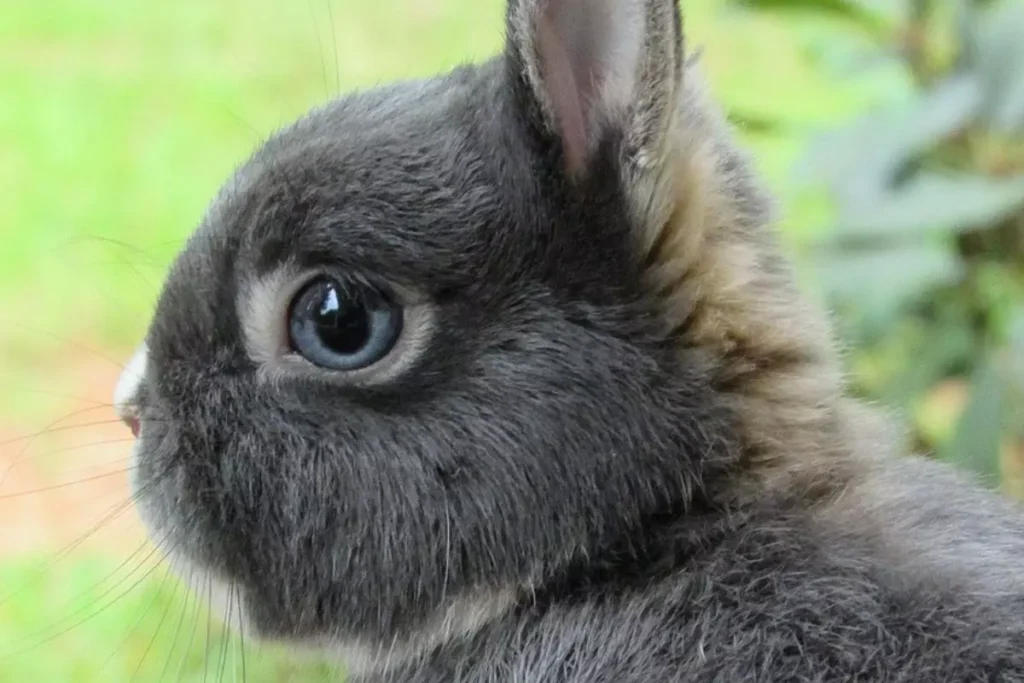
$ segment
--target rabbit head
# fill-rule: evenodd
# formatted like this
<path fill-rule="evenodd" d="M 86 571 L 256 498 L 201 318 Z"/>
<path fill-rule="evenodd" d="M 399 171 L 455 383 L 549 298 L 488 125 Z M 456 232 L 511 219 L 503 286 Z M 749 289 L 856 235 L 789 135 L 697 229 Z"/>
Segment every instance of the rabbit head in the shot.
<path fill-rule="evenodd" d="M 783 309 L 788 283 L 776 258 L 755 248 L 769 205 L 727 139 L 719 116 L 703 103 L 697 69 L 684 56 L 679 9 L 672 0 L 510 0 L 503 54 L 431 79 L 398 83 L 350 94 L 319 108 L 269 140 L 230 180 L 172 266 L 140 354 L 118 390 L 124 418 L 140 427 L 135 485 L 139 508 L 154 540 L 200 592 L 215 585 L 238 599 L 249 635 L 343 648 L 353 658 L 415 651 L 480 627 L 567 569 L 593 562 L 638 537 L 660 516 L 681 514 L 749 453 L 760 453 L 740 416 L 741 402 L 772 399 L 739 392 L 752 351 L 742 344 L 765 329 L 766 359 L 797 337 L 815 354 L 817 339 Z M 787 413 L 779 412 L 771 428 L 786 429 Z"/>

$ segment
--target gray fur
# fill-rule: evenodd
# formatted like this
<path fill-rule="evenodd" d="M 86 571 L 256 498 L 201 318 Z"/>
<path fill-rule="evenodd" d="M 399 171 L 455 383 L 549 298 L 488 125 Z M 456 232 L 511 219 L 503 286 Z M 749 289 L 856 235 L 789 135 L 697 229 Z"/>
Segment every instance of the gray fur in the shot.
<path fill-rule="evenodd" d="M 136 480 L 142 515 L 180 573 L 196 567 L 243 600 L 247 633 L 339 654 L 367 681 L 437 682 L 900 681 L 1024 681 L 1024 530 L 1018 508 L 934 463 L 889 455 L 890 438 L 843 399 L 821 320 L 806 315 L 770 235 L 768 207 L 745 162 L 698 91 L 694 65 L 684 65 L 678 12 L 671 0 L 600 0 L 611 16 L 637 16 L 642 30 L 622 33 L 599 17 L 580 28 L 570 20 L 591 6 L 576 0 L 511 0 L 506 54 L 435 78 L 352 93 L 311 113 L 258 150 L 223 191 L 169 273 L 146 341 L 145 378 L 118 395 L 123 410 L 142 417 Z M 393 288 L 417 317 L 410 354 L 387 371 L 352 377 L 288 365 L 274 314 L 300 272 L 341 272 Z M 576 66 L 630 36 L 640 41 L 625 108 L 588 113 L 582 149 L 565 131 L 552 98 L 580 95 L 550 89 L 543 53 L 553 45 Z M 554 17 L 546 41 L 536 41 L 538 16 Z"/>

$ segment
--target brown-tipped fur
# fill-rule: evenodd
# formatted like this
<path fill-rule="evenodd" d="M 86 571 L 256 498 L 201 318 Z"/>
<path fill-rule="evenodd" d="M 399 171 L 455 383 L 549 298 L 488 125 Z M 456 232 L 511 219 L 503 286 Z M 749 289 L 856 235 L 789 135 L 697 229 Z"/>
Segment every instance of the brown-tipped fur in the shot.
<path fill-rule="evenodd" d="M 739 151 L 732 144 L 722 115 L 708 102 L 696 63 L 690 60 L 676 125 L 668 144 L 666 177 L 658 181 L 672 198 L 643 204 L 660 206 L 643 217 L 650 230 L 643 238 L 650 282 L 663 303 L 667 331 L 676 335 L 687 348 L 700 350 L 711 367 L 715 386 L 735 412 L 740 426 L 745 482 L 759 489 L 788 487 L 795 495 L 815 497 L 839 487 L 880 452 L 890 450 L 878 443 L 889 430 L 865 406 L 843 396 L 843 382 L 826 316 L 800 294 L 772 231 L 773 207 Z"/>

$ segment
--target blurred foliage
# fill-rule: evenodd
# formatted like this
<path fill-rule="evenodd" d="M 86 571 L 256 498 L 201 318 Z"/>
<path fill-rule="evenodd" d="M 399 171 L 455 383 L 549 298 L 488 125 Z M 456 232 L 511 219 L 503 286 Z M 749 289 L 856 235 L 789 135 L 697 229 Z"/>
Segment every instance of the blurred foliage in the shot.
<path fill-rule="evenodd" d="M 896 407 L 907 416 L 916 447 L 974 469 L 986 479 L 996 480 L 1002 470 L 1009 488 L 1024 492 L 1015 474 L 1021 467 L 1024 406 L 1022 402 L 1024 347 L 1024 3 L 1017 0 L 741 0 L 749 11 L 800 16 L 815 23 L 821 39 L 816 60 L 834 65 L 835 78 L 870 78 L 878 72 L 903 73 L 902 85 L 854 120 L 813 138 L 799 168 L 795 183 L 823 185 L 832 204 L 831 226 L 806 254 L 830 302 L 838 309 L 858 392 Z"/>

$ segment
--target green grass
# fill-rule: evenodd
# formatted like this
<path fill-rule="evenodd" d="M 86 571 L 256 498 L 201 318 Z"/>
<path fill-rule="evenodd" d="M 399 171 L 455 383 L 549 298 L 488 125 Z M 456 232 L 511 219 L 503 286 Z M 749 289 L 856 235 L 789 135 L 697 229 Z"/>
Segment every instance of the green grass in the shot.
<path fill-rule="evenodd" d="M 54 413 L 59 402 L 37 391 L 61 392 L 66 382 L 54 359 L 94 353 L 119 358 L 143 332 L 165 268 L 224 179 L 272 131 L 337 92 L 400 77 L 424 75 L 491 54 L 501 45 L 503 0 L 317 0 L 181 0 L 149 3 L 136 0 L 0 0 L 0 272 L 0 428 Z M 31 635 L 55 628 L 80 606 L 102 606 L 89 586 L 117 566 L 124 557 L 76 556 L 42 573 L 29 560 L 0 562 L 0 587 L 24 586 L 13 599 L 0 589 L 0 643 L 28 646 L 18 654 L 0 652 L 0 681 L 128 681 L 145 652 L 136 680 L 157 680 L 162 665 L 174 656 L 167 680 L 202 681 L 204 643 L 185 654 L 169 622 L 158 626 L 166 607 L 172 622 L 182 610 L 182 597 L 153 577 L 88 621 L 50 642 L 33 641 Z M 752 119 L 769 118 L 777 124 L 768 132 L 741 131 L 767 176 L 781 190 L 804 136 L 815 127 L 843 117 L 890 83 L 842 84 L 812 67 L 807 53 L 815 46 L 799 25 L 722 13 L 722 0 L 689 0 L 687 22 L 692 45 L 702 45 L 714 89 L 731 110 Z M 248 663 L 248 681 L 322 680 L 323 669 L 290 669 L 275 653 L 253 654 Z M 814 229 L 823 210 L 817 200 L 787 191 L 782 195 L 787 233 L 796 239 Z M 215 628 L 211 651 L 219 652 L 221 637 Z"/>
<path fill-rule="evenodd" d="M 284 655 L 278 648 L 243 646 L 235 631 L 229 633 L 161 567 L 153 568 L 155 563 L 130 563 L 121 568 L 99 558 L 81 558 L 66 566 L 48 558 L 14 562 L 0 566 L 0 583 L 3 587 L 0 638 L 0 681 L 96 682 L 113 683 L 166 680 L 188 682 L 242 680 L 254 683 L 282 683 L 286 681 L 336 681 L 342 676 L 336 667 L 325 662 L 303 661 Z"/>

